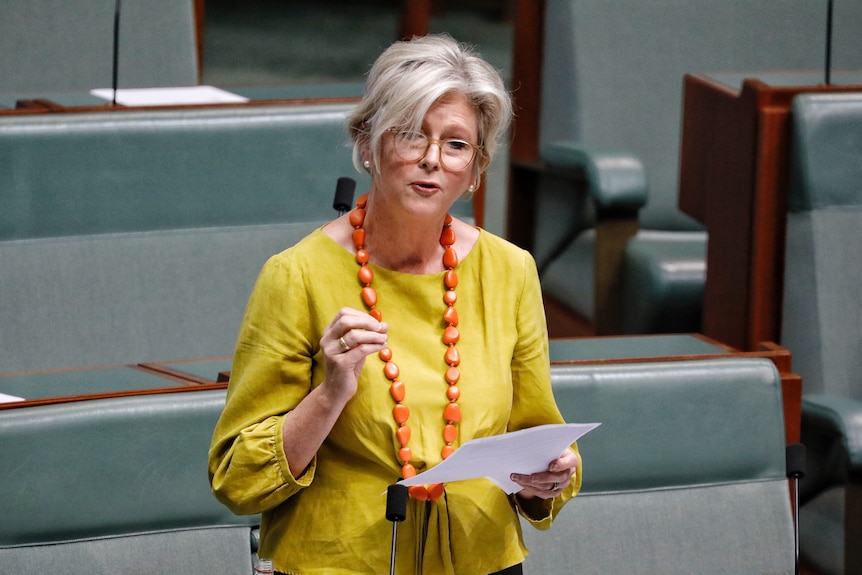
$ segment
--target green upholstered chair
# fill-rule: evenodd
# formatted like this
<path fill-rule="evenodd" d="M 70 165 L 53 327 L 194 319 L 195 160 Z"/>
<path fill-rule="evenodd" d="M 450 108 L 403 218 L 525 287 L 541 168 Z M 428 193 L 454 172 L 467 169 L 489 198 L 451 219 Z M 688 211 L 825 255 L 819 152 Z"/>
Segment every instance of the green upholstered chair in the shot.
<path fill-rule="evenodd" d="M 88 91 L 94 88 L 110 88 L 112 84 L 115 0 L 28 0 L 24 2 L 0 2 L 0 92 L 17 93 L 31 97 L 45 97 L 53 93 Z M 136 0 L 122 3 L 118 66 L 118 85 L 124 88 L 194 85 L 199 83 L 197 43 L 193 0 Z"/>
<path fill-rule="evenodd" d="M 557 402 L 567 422 L 598 422 L 602 425 L 578 441 L 584 462 L 582 492 L 566 505 L 547 532 L 523 527 L 529 553 L 524 572 L 537 575 L 676 574 L 730 575 L 763 573 L 791 575 L 794 568 L 794 537 L 792 511 L 785 473 L 785 438 L 780 377 L 772 363 L 765 359 L 730 358 L 706 360 L 565 366 L 552 365 L 552 383 Z"/>
<path fill-rule="evenodd" d="M 793 122 L 781 343 L 793 353 L 795 371 L 802 376 L 803 392 L 801 434 L 807 449 L 808 473 L 801 483 L 800 542 L 803 558 L 825 575 L 862 573 L 862 288 L 862 259 L 859 252 L 862 245 L 862 93 L 799 95 L 792 105 Z"/>
<path fill-rule="evenodd" d="M 224 405 L 225 390 L 212 390 L 115 398 L 0 411 L 0 480 L 5 494 L 0 500 L 0 564 L 4 573 L 124 574 L 150 575 L 156 573 L 250 575 L 254 550 L 252 533 L 260 516 L 235 516 L 213 497 L 207 478 L 207 455 L 214 427 Z"/>
<path fill-rule="evenodd" d="M 600 333 L 643 333 L 667 331 L 699 331 L 705 268 L 706 235 L 699 224 L 676 209 L 683 77 L 685 73 L 726 71 L 817 70 L 823 68 L 827 4 L 802 0 L 654 0 L 647 2 L 640 0 L 546 0 L 542 89 L 541 153 L 547 173 L 539 187 L 536 250 L 546 294 L 593 323 Z M 847 30 L 862 21 L 862 3 L 844 2 L 836 6 L 835 65 L 859 64 L 859 40 Z"/>

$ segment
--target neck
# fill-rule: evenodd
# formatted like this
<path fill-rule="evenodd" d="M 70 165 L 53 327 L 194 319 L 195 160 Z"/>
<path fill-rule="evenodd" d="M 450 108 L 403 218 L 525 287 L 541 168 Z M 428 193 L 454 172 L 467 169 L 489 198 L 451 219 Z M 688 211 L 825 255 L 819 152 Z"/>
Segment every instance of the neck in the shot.
<path fill-rule="evenodd" d="M 434 273 L 443 271 L 442 258 L 443 248 L 440 244 L 440 236 L 445 216 L 420 218 L 409 218 L 401 216 L 391 216 L 380 206 L 374 206 L 369 202 L 366 219 L 363 226 L 366 232 L 366 242 L 372 263 L 391 270 L 409 273 Z"/>

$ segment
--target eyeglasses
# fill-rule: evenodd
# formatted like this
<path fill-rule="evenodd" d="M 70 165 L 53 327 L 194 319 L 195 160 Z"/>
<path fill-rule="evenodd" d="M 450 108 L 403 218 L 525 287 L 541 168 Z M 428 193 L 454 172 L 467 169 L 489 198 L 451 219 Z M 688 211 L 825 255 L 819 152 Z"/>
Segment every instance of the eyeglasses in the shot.
<path fill-rule="evenodd" d="M 395 152 L 402 160 L 410 162 L 419 161 L 425 157 L 432 144 L 438 145 L 440 152 L 440 160 L 443 167 L 451 171 L 460 171 L 466 169 L 473 160 L 479 147 L 463 140 L 450 138 L 441 140 L 432 139 L 423 133 L 392 128 L 388 131 L 394 135 L 393 139 Z"/>

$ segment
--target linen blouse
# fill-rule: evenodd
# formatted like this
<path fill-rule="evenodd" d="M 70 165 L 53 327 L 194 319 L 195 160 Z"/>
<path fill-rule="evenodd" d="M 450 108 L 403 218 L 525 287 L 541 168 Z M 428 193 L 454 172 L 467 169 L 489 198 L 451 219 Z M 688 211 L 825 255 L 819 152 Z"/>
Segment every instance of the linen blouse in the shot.
<path fill-rule="evenodd" d="M 385 517 L 386 488 L 400 478 L 399 448 L 388 382 L 377 354 L 367 356 L 355 396 L 349 401 L 309 467 L 298 477 L 292 477 L 283 449 L 282 426 L 284 416 L 324 379 L 324 362 L 319 343 L 324 330 L 342 306 L 365 310 L 354 256 L 318 229 L 294 246 L 267 260 L 250 297 L 238 338 L 224 411 L 215 429 L 209 457 L 210 480 L 215 496 L 237 514 L 262 514 L 260 557 L 271 557 L 276 571 L 297 575 L 375 573 L 389 572 L 392 525 Z M 527 252 L 481 229 L 478 241 L 456 268 L 460 365 L 461 413 L 455 447 L 471 439 L 543 424 L 563 422 L 551 391 L 547 336 L 540 286 L 534 260 Z M 526 554 L 518 512 L 538 528 L 546 530 L 560 509 L 580 488 L 580 465 L 575 478 L 559 497 L 546 501 L 508 496 L 489 480 L 479 479 L 448 483 L 443 497 L 431 503 L 409 499 L 407 518 L 398 524 L 396 569 L 398 574 L 473 575 L 491 573 L 522 561 Z M 441 462 L 446 391 L 443 333 L 443 273 L 413 275 L 372 266 L 379 310 L 389 326 L 388 341 L 406 389 L 405 403 L 410 411 L 412 463 L 419 473 Z"/>

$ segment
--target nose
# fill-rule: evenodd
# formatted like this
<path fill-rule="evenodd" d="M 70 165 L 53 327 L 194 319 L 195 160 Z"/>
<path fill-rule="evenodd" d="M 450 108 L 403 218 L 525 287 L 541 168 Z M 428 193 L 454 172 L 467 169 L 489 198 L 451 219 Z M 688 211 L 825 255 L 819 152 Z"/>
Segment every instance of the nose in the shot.
<path fill-rule="evenodd" d="M 420 160 L 420 165 L 425 168 L 434 169 L 438 169 L 441 165 L 441 154 L 442 150 L 440 142 L 435 141 L 429 141 L 428 147 L 424 155 Z"/>

